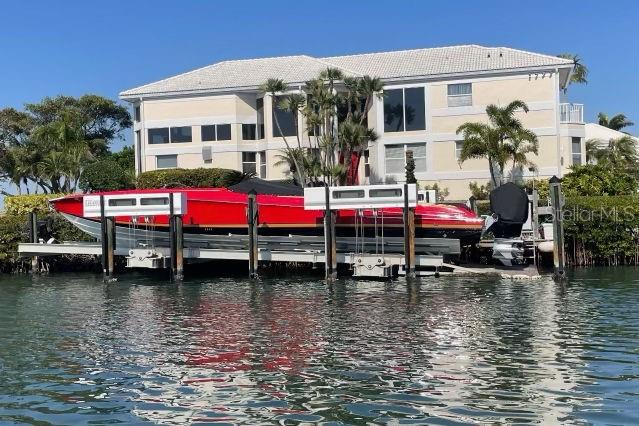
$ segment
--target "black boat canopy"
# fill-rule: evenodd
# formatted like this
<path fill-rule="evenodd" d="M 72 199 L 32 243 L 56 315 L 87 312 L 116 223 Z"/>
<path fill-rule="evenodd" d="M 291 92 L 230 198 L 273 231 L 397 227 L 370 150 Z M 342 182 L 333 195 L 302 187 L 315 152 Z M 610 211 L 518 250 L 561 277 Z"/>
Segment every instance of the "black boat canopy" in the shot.
<path fill-rule="evenodd" d="M 249 193 L 252 189 L 258 194 L 292 196 L 303 196 L 304 192 L 303 188 L 292 184 L 273 181 L 268 181 L 257 178 L 250 178 L 232 186 L 228 187 L 229 190 L 240 193 Z"/>

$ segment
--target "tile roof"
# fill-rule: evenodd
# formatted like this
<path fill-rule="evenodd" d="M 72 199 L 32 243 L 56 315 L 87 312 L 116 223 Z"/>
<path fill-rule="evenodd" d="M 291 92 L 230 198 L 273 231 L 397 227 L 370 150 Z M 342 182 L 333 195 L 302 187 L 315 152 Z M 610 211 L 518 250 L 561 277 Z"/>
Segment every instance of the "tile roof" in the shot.
<path fill-rule="evenodd" d="M 320 72 L 328 67 L 337 67 L 349 76 L 369 75 L 386 79 L 395 79 L 500 70 L 522 69 L 551 66 L 571 66 L 572 61 L 553 56 L 540 54 L 503 47 L 486 47 L 475 45 L 445 47 L 420 49 L 317 58 L 303 55 L 255 59 L 224 61 L 121 92 L 120 96 L 125 99 L 143 96 L 181 94 L 258 87 L 269 78 L 275 77 L 283 79 L 288 84 L 301 83 L 316 77 Z"/>

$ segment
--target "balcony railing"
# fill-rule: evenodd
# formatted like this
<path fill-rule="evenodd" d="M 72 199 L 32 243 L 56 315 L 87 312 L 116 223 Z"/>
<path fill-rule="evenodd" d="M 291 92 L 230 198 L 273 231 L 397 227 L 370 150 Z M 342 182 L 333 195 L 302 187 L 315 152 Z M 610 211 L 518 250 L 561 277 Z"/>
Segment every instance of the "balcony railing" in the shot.
<path fill-rule="evenodd" d="M 583 104 L 561 103 L 560 106 L 560 123 L 572 123 L 583 124 Z"/>

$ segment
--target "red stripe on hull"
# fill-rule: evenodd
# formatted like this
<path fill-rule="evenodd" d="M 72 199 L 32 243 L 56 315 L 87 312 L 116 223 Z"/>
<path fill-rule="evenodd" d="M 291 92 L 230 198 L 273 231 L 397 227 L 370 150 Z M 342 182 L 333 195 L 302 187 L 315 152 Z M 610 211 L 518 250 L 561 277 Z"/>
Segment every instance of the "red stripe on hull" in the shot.
<path fill-rule="evenodd" d="M 183 216 L 184 224 L 205 227 L 234 227 L 246 223 L 247 194 L 234 192 L 223 188 L 209 189 L 192 189 L 175 189 L 115 191 L 103 194 L 119 194 L 182 192 L 187 194 L 187 214 Z M 304 210 L 303 196 L 258 195 L 259 221 L 262 226 L 298 228 L 320 226 L 323 222 L 323 212 L 315 210 Z M 416 226 L 424 228 L 454 228 L 480 232 L 484 221 L 465 208 L 451 205 L 427 204 L 419 204 L 415 210 Z M 83 217 L 82 195 L 72 195 L 51 201 L 53 208 L 62 213 Z M 379 210 L 378 223 L 383 219 L 384 226 L 397 226 L 402 224 L 402 208 L 385 208 Z M 355 221 L 356 210 L 339 210 L 337 222 L 340 226 L 352 226 Z M 376 223 L 372 210 L 364 210 L 362 219 L 365 225 Z M 151 221 L 156 224 L 168 224 L 168 216 L 156 216 Z M 132 217 L 117 217 L 119 223 L 133 223 Z M 139 217 L 136 222 L 140 223 Z"/>

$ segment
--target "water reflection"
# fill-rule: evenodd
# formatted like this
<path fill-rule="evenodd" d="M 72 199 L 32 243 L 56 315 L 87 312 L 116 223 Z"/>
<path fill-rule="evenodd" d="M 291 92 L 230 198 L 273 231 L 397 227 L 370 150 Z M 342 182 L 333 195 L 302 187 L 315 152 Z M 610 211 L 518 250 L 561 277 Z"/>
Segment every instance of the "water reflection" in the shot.
<path fill-rule="evenodd" d="M 533 423 L 584 422 L 638 423 L 639 315 L 635 309 L 639 296 L 634 270 L 580 271 L 565 288 L 548 281 L 522 283 L 484 278 L 445 278 L 393 283 L 343 281 L 330 286 L 307 279 L 274 280 L 259 284 L 227 279 L 185 283 L 180 286 L 157 283 L 147 276 L 130 276 L 108 286 L 88 275 L 3 279 L 0 290 L 0 421 L 77 424 L 107 421 L 165 423 L 198 422 L 230 423 L 298 422 L 433 424 L 501 422 Z"/>

